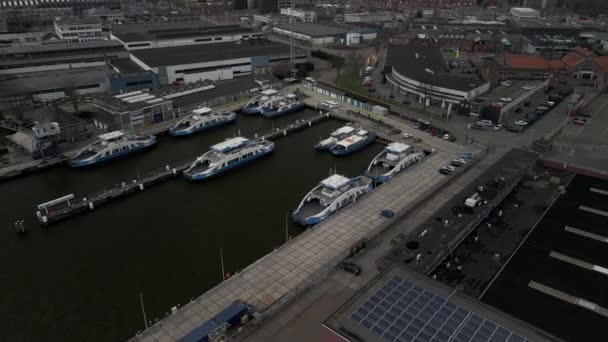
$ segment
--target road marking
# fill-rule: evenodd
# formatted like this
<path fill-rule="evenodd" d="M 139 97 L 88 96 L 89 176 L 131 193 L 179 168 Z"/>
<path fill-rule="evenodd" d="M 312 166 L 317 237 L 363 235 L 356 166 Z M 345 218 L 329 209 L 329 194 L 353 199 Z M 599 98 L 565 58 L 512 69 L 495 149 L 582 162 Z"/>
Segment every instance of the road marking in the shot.
<path fill-rule="evenodd" d="M 605 308 L 597 304 L 582 298 L 576 297 L 553 288 L 540 283 L 534 281 L 530 281 L 528 285 L 531 288 L 553 297 L 564 301 L 581 307 L 594 312 L 598 314 L 603 316 L 608 317 L 608 309 Z"/>
<path fill-rule="evenodd" d="M 604 195 L 608 195 L 608 191 L 596 188 L 593 188 L 593 187 L 589 189 L 589 191 Z"/>
<path fill-rule="evenodd" d="M 599 215 L 601 215 L 607 217 L 608 217 L 608 212 L 602 210 L 596 209 L 589 207 L 580 205 L 578 209 Z"/>
<path fill-rule="evenodd" d="M 568 256 L 551 250 L 549 256 L 567 263 L 589 270 L 604 274 L 604 275 L 608 275 L 608 269 L 599 265 L 595 265 L 585 261 Z"/>
<path fill-rule="evenodd" d="M 564 230 L 571 233 L 581 236 L 585 237 L 602 242 L 608 243 L 608 237 L 606 237 L 596 234 L 592 233 L 573 227 L 569 226 L 565 226 Z"/>

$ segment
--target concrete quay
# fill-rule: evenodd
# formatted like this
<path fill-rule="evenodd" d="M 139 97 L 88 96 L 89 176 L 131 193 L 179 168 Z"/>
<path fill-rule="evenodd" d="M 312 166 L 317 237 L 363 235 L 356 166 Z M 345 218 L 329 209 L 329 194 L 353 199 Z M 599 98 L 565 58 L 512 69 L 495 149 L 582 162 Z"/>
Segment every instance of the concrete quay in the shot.
<path fill-rule="evenodd" d="M 239 273 L 224 281 L 135 337 L 130 341 L 175 341 L 206 321 L 234 301 L 238 299 L 254 306 L 258 311 L 259 317 L 251 323 L 252 328 L 259 325 L 292 302 L 301 294 L 323 281 L 334 271 L 337 264 L 347 256 L 351 248 L 366 240 L 370 240 L 377 236 L 395 221 L 381 216 L 380 211 L 388 208 L 400 215 L 416 205 L 418 201 L 432 195 L 439 188 L 451 180 L 436 171 L 459 154 L 471 149 L 453 144 L 450 151 L 437 150 L 422 162 L 392 179 L 388 186 L 381 186 L 350 206 L 311 229 L 307 230 L 278 249 L 249 266 Z"/>

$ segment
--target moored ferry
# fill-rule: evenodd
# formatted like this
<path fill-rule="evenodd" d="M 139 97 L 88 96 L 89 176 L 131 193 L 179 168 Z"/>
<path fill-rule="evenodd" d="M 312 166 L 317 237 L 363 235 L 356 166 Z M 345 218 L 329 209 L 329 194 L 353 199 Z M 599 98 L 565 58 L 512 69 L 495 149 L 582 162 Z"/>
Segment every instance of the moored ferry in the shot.
<path fill-rule="evenodd" d="M 257 96 L 251 100 L 242 108 L 242 112 L 246 114 L 257 114 L 262 113 L 263 109 L 268 106 L 270 100 L 274 100 L 278 93 L 278 91 L 274 89 L 265 89 Z"/>
<path fill-rule="evenodd" d="M 345 207 L 370 191 L 372 188 L 371 180 L 364 176 L 362 176 L 350 179 L 341 175 L 335 174 L 324 180 L 306 195 L 292 215 L 294 221 L 306 226 L 317 224 L 332 214 Z"/>
<path fill-rule="evenodd" d="M 428 153 L 424 151 L 418 151 L 409 145 L 398 142 L 395 142 L 390 144 L 372 160 L 365 173 L 365 175 L 373 179 L 374 181 L 379 183 L 386 182 L 397 174 L 422 160 Z"/>
<path fill-rule="evenodd" d="M 268 101 L 268 104 L 262 108 L 261 114 L 266 117 L 274 117 L 283 115 L 297 110 L 303 107 L 304 103 L 294 94 L 287 94 L 285 95 L 278 95 Z"/>
<path fill-rule="evenodd" d="M 156 144 L 157 140 L 154 135 L 143 136 L 126 134 L 122 131 L 114 131 L 97 136 L 98 140 L 82 149 L 68 160 L 71 167 L 81 167 L 94 165 L 131 154 L 148 148 Z"/>
<path fill-rule="evenodd" d="M 375 133 L 361 129 L 358 129 L 356 132 L 345 138 L 336 143 L 333 147 L 330 148 L 330 152 L 335 155 L 344 155 L 352 153 L 361 149 L 367 146 L 374 141 L 376 137 Z"/>
<path fill-rule="evenodd" d="M 182 136 L 189 135 L 228 123 L 236 119 L 236 114 L 233 112 L 229 112 L 219 113 L 215 112 L 210 108 L 204 107 L 192 111 L 192 113 L 182 119 L 174 126 L 170 128 L 169 133 L 174 136 Z"/>
<path fill-rule="evenodd" d="M 243 137 L 236 137 L 212 146 L 210 150 L 195 160 L 189 168 L 184 171 L 184 176 L 190 180 L 202 180 L 222 173 L 231 169 L 259 158 L 270 153 L 274 150 L 274 143 L 266 140 L 250 140 Z"/>
<path fill-rule="evenodd" d="M 341 140 L 352 134 L 355 130 L 355 128 L 350 126 L 346 125 L 332 132 L 329 137 L 321 140 L 314 145 L 314 148 L 318 150 L 327 150 L 331 148 L 337 144 Z"/>

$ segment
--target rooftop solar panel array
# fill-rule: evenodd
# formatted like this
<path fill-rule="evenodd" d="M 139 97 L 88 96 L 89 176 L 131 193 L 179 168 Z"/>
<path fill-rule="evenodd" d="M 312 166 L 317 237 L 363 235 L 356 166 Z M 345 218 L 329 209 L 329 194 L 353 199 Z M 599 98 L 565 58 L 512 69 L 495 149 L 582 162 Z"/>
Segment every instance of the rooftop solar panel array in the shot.
<path fill-rule="evenodd" d="M 428 290 L 415 285 L 395 275 L 372 295 L 351 314 L 350 318 L 363 328 L 387 341 L 440 342 L 529 342 L 529 340 L 502 326 L 490 320 L 484 318 Z"/>

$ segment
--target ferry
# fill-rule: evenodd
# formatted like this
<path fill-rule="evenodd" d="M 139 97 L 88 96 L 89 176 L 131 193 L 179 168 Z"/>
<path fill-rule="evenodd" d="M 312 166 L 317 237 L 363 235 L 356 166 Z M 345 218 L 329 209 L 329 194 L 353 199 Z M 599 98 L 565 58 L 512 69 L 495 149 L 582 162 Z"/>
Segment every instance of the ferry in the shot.
<path fill-rule="evenodd" d="M 278 95 L 268 101 L 267 105 L 262 108 L 261 114 L 266 117 L 274 117 L 283 115 L 297 110 L 303 107 L 304 103 L 294 94 L 290 94 L 283 95 Z"/>
<path fill-rule="evenodd" d="M 191 114 L 182 119 L 174 126 L 170 128 L 169 133 L 174 136 L 182 136 L 189 135 L 218 126 L 231 122 L 236 119 L 236 114 L 233 112 L 216 113 L 210 108 L 205 107 L 193 110 Z"/>
<path fill-rule="evenodd" d="M 291 214 L 294 221 L 305 226 L 317 224 L 334 213 L 348 205 L 372 190 L 371 180 L 365 176 L 361 176 L 351 179 L 341 175 L 335 174 L 324 180 L 304 197 L 297 209 Z"/>
<path fill-rule="evenodd" d="M 337 144 L 341 140 L 351 135 L 355 130 L 355 128 L 350 126 L 346 125 L 332 132 L 329 137 L 321 140 L 314 145 L 314 149 L 319 150 L 328 150 Z"/>
<path fill-rule="evenodd" d="M 400 172 L 419 162 L 427 155 L 424 151 L 422 152 L 414 150 L 411 146 L 399 142 L 395 142 L 390 144 L 372 160 L 365 173 L 365 174 L 376 182 L 381 183 L 386 182 Z"/>
<path fill-rule="evenodd" d="M 156 144 L 157 140 L 154 135 L 143 136 L 126 134 L 122 131 L 114 131 L 97 136 L 98 140 L 82 149 L 75 155 L 68 160 L 71 167 L 81 167 L 94 165 L 127 155 L 150 147 Z"/>
<path fill-rule="evenodd" d="M 190 167 L 183 172 L 185 177 L 190 180 L 202 180 L 222 173 L 238 166 L 252 161 L 270 153 L 274 150 L 274 143 L 266 140 L 258 140 L 252 141 L 243 137 L 236 137 L 212 146 L 210 150 L 196 159 Z"/>
<path fill-rule="evenodd" d="M 278 91 L 274 89 L 266 89 L 268 90 L 263 90 L 260 94 L 251 100 L 242 108 L 242 112 L 246 114 L 257 114 L 262 113 L 263 108 L 267 106 L 269 102 L 275 98 L 278 93 Z"/>
<path fill-rule="evenodd" d="M 336 143 L 334 146 L 330 148 L 330 152 L 335 155 L 346 155 L 359 150 L 365 147 L 374 141 L 375 137 L 376 137 L 375 133 L 371 132 L 361 129 L 359 129 L 353 134 Z"/>

